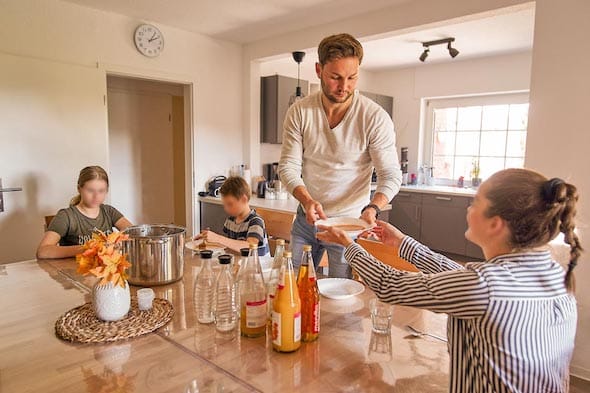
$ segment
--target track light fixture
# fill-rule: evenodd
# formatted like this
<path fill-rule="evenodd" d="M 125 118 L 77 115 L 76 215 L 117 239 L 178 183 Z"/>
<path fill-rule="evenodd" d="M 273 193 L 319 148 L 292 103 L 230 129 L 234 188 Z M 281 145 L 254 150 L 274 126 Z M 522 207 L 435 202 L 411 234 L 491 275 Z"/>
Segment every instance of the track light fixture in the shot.
<path fill-rule="evenodd" d="M 460 53 L 456 48 L 453 48 L 451 44 L 456 40 L 453 36 L 448 38 L 425 42 L 422 43 L 424 50 L 418 59 L 422 62 L 424 62 L 428 56 L 430 47 L 436 45 L 447 44 L 447 48 L 451 57 L 454 58 Z"/>

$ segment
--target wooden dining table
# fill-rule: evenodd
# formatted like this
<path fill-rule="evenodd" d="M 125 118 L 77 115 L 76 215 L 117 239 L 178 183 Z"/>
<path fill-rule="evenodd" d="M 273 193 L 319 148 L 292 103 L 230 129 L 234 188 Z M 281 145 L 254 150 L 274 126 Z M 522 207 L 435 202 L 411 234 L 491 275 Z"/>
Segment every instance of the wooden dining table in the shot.
<path fill-rule="evenodd" d="M 411 335 L 407 327 L 446 337 L 446 316 L 408 307 L 394 306 L 391 334 L 373 333 L 368 304 L 375 295 L 368 288 L 361 294 L 345 300 L 321 299 L 321 332 L 318 340 L 303 344 L 297 352 L 286 354 L 273 351 L 269 336 L 254 339 L 241 337 L 238 330 L 228 333 L 218 333 L 213 324 L 205 325 L 197 323 L 193 300 L 193 284 L 200 268 L 200 260 L 192 251 L 186 250 L 183 279 L 172 284 L 152 287 L 157 297 L 168 299 L 174 305 L 175 313 L 169 324 L 155 332 L 138 338 L 107 344 L 72 344 L 57 338 L 54 329 L 55 321 L 65 312 L 90 300 L 91 290 L 97 279 L 78 275 L 74 259 L 24 261 L 0 266 L 0 392 L 180 392 L 240 392 L 245 391 L 280 392 L 446 392 L 448 388 L 448 352 L 446 343 L 430 337 Z M 139 287 L 131 286 L 132 296 Z"/>

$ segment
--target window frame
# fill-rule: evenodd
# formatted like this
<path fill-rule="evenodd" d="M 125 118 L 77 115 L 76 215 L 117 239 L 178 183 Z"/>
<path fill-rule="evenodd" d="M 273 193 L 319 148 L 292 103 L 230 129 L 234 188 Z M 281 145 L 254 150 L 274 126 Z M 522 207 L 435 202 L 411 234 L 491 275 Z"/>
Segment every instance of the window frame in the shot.
<path fill-rule="evenodd" d="M 434 159 L 434 138 L 435 134 L 434 113 L 434 109 L 440 109 L 460 107 L 517 104 L 530 104 L 528 89 L 521 91 L 488 94 L 446 97 L 432 97 L 424 99 L 424 111 L 423 122 L 424 120 L 423 135 L 422 153 L 423 161 L 420 166 L 429 165 L 431 166 Z M 433 178 L 435 184 L 442 185 L 454 185 L 457 179 L 439 178 Z M 469 186 L 471 179 L 464 178 L 465 182 Z M 528 123 L 527 125 L 527 137 L 528 135 Z M 482 131 L 480 125 L 480 136 Z M 504 155 L 505 160 L 507 155 Z"/>

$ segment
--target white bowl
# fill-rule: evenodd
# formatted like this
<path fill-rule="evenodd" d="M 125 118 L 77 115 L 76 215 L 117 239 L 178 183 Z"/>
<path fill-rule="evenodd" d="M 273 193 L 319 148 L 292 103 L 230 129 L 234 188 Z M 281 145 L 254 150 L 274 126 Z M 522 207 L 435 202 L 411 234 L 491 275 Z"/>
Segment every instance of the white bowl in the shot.
<path fill-rule="evenodd" d="M 347 217 L 331 217 L 324 220 L 319 220 L 315 222 L 315 225 L 331 226 L 354 226 L 359 227 L 362 229 L 348 230 L 345 229 L 345 231 L 351 238 L 355 238 L 364 231 L 373 227 L 365 221 L 361 219 L 357 218 Z"/>

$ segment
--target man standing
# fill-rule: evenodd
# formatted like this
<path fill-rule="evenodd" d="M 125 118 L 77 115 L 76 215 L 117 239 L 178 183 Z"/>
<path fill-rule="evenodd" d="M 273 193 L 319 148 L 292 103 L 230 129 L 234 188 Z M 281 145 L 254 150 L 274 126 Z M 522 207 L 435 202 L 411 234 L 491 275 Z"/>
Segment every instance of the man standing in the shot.
<path fill-rule="evenodd" d="M 351 277 L 351 270 L 343 257 L 344 247 L 321 242 L 316 239 L 315 220 L 336 216 L 359 216 L 369 223 L 374 224 L 380 211 L 398 193 L 401 182 L 401 174 L 396 149 L 393 122 L 389 116 L 379 105 L 355 91 L 363 50 L 361 44 L 349 34 L 339 34 L 324 38 L 318 46 L 319 61 L 316 65 L 316 72 L 321 83 L 321 91 L 297 102 L 288 110 L 284 123 L 283 143 L 279 168 L 280 179 L 300 203 L 291 234 L 291 243 L 294 265 L 300 266 L 303 244 L 311 244 L 314 262 L 316 268 L 325 249 L 328 253 L 330 277 Z M 371 201 L 370 192 L 372 168 L 376 169 L 378 182 L 376 191 Z"/>

